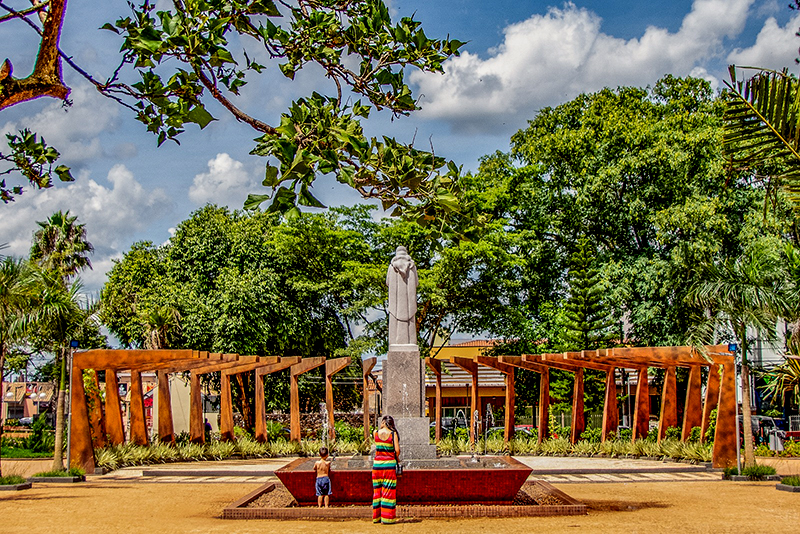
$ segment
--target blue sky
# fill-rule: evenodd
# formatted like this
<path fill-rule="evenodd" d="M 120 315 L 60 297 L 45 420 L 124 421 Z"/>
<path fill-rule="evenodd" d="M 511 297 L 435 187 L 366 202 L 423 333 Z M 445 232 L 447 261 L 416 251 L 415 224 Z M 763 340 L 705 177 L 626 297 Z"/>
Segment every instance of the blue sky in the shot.
<path fill-rule="evenodd" d="M 430 140 L 437 154 L 454 160 L 469 170 L 476 170 L 480 156 L 508 148 L 508 139 L 544 106 L 555 106 L 585 92 L 623 85 L 648 86 L 665 74 L 701 76 L 720 88 L 730 63 L 797 70 L 794 59 L 798 56 L 800 16 L 786 7 L 787 0 L 665 0 L 658 2 L 627 0 L 590 0 L 570 2 L 448 0 L 444 1 L 392 0 L 389 4 L 395 17 L 416 14 L 429 36 L 469 40 L 462 55 L 445 63 L 445 75 L 414 73 L 409 77 L 423 109 L 408 118 L 392 121 L 386 115 L 374 115 L 366 126 L 369 135 L 389 135 L 427 147 Z M 73 107 L 66 109 L 53 100 L 42 99 L 0 111 L 0 129 L 4 134 L 26 126 L 37 131 L 62 152 L 64 162 L 73 168 L 77 181 L 44 191 L 29 191 L 12 204 L 0 206 L 0 243 L 10 243 L 5 253 L 26 255 L 37 222 L 56 210 L 69 210 L 87 225 L 89 240 L 95 245 L 94 270 L 83 277 L 87 290 L 99 290 L 111 265 L 133 242 L 145 239 L 161 244 L 170 238 L 170 230 L 207 201 L 239 209 L 249 192 L 262 192 L 263 159 L 248 155 L 255 132 L 235 121 L 213 104 L 208 107 L 218 119 L 203 131 L 191 128 L 181 136 L 181 146 L 168 142 L 160 148 L 128 111 L 99 95 L 65 66 L 65 77 L 72 90 Z M 114 34 L 97 30 L 102 24 L 128 14 L 126 3 L 116 0 L 108 2 L 69 2 L 61 48 L 97 78 L 104 78 L 116 65 L 119 40 Z M 311 91 L 329 89 L 311 68 L 291 84 L 273 70 L 261 78 L 253 78 L 238 101 L 240 107 L 274 124 L 293 98 Z M 0 48 L 13 62 L 16 76 L 30 71 L 38 42 L 34 33 L 18 20 L 0 24 Z M 358 202 L 358 194 L 323 177 L 314 191 L 328 205 Z M 9 0 L 11 6 L 24 7 L 28 0 Z"/>

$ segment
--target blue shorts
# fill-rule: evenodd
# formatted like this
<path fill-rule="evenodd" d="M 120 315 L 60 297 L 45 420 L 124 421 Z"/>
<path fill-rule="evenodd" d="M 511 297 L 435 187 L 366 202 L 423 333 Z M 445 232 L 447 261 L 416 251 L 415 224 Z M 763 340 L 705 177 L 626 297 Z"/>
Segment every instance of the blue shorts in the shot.
<path fill-rule="evenodd" d="M 316 496 L 326 496 L 331 495 L 331 488 L 330 477 L 326 476 L 316 478 Z"/>

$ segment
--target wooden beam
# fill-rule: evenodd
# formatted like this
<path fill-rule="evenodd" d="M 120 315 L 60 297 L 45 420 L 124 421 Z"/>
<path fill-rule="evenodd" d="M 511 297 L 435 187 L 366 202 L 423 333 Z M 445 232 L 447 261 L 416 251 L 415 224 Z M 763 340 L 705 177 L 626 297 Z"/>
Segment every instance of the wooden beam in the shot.
<path fill-rule="evenodd" d="M 616 382 L 616 369 L 613 367 L 606 372 L 606 379 L 603 418 L 601 440 L 604 443 L 607 439 L 610 432 L 616 435 L 619 423 L 619 415 L 617 403 Z"/>
<path fill-rule="evenodd" d="M 441 360 L 428 357 L 426 360 L 426 365 L 431 369 L 435 376 L 435 441 L 438 443 L 441 439 L 442 430 L 441 426 L 442 422 L 442 395 Z"/>
<path fill-rule="evenodd" d="M 326 360 L 325 365 L 326 406 L 328 421 L 328 439 L 331 441 L 335 440 L 334 402 L 332 387 L 332 377 L 352 363 L 350 357 L 342 357 L 340 358 Z"/>
<path fill-rule="evenodd" d="M 521 356 L 499 356 L 498 358 L 501 363 L 506 363 L 515 367 L 533 371 L 542 374 L 548 372 L 549 368 L 546 366 L 526 361 L 525 362 Z"/>
<path fill-rule="evenodd" d="M 201 372 L 193 370 L 190 375 L 190 441 L 193 443 L 205 443 L 205 427 L 203 415 L 203 410 L 202 393 L 200 380 Z"/>
<path fill-rule="evenodd" d="M 550 399 L 549 376 L 549 369 L 544 368 L 544 371 L 540 373 L 540 380 L 539 384 L 540 388 L 539 411 L 539 424 L 537 432 L 538 434 L 537 442 L 541 445 L 544 440 L 549 438 L 549 409 Z"/>
<path fill-rule="evenodd" d="M 584 368 L 579 368 L 574 374 L 573 400 L 572 405 L 571 439 L 571 443 L 577 443 L 580 439 L 581 434 L 585 431 L 586 426 L 585 421 L 584 390 Z"/>
<path fill-rule="evenodd" d="M 498 370 L 504 374 L 505 389 L 504 430 L 504 440 L 506 444 L 514 436 L 515 409 L 515 366 L 498 361 L 499 359 L 480 355 L 476 357 L 476 362 L 482 365 Z"/>
<path fill-rule="evenodd" d="M 691 367 L 688 382 L 684 408 L 682 428 L 682 441 L 688 441 L 693 427 L 702 427 L 702 388 L 701 367 Z"/>
<path fill-rule="evenodd" d="M 719 399 L 720 379 L 721 366 L 715 365 L 709 368 L 705 399 L 703 407 L 701 440 L 705 442 L 707 432 L 709 428 L 711 411 L 717 409 Z"/>
<path fill-rule="evenodd" d="M 284 370 L 298 363 L 302 359 L 299 357 L 288 357 L 284 358 L 280 358 L 278 363 L 256 368 L 255 373 L 255 439 L 260 442 L 265 442 L 268 440 L 266 414 L 266 406 L 264 384 L 264 377 L 270 374 Z"/>
<path fill-rule="evenodd" d="M 239 361 L 221 370 L 222 373 L 231 376 L 253 371 L 268 366 L 276 364 L 281 361 L 281 358 L 276 356 L 269 356 L 263 357 L 251 356 L 245 357 L 243 356 L 239 358 L 248 358 L 248 361 Z M 255 360 L 249 360 L 249 358 L 255 358 Z"/>
<path fill-rule="evenodd" d="M 92 435 L 92 445 L 93 449 L 104 448 L 107 443 L 107 433 L 105 429 L 105 419 L 103 411 L 103 405 L 100 393 L 99 382 L 97 372 L 93 369 L 92 376 L 93 386 L 90 391 L 86 393 L 87 399 L 87 408 L 92 407 L 89 415 L 89 419 Z"/>
<path fill-rule="evenodd" d="M 471 375 L 472 379 L 470 402 L 470 443 L 475 444 L 477 439 L 476 432 L 476 424 L 481 415 L 478 411 L 478 365 L 474 360 L 465 358 L 455 357 L 451 357 L 449 362 L 459 367 Z"/>
<path fill-rule="evenodd" d="M 93 349 L 86 351 L 78 351 L 74 353 L 75 366 L 80 369 L 103 369 L 126 370 L 139 365 L 150 364 L 158 364 L 171 360 L 181 360 L 200 357 L 197 351 L 179 349 L 147 350 L 107 349 Z"/>
<path fill-rule="evenodd" d="M 646 438 L 649 431 L 649 425 L 650 405 L 648 368 L 640 368 L 638 375 L 636 394 L 636 403 L 634 413 L 634 422 L 632 430 L 632 438 L 633 440 Z"/>
<path fill-rule="evenodd" d="M 220 378 L 220 421 L 219 428 L 221 441 L 235 441 L 233 413 L 231 386 L 231 374 L 222 371 Z"/>
<path fill-rule="evenodd" d="M 364 441 L 368 440 L 370 437 L 370 411 L 369 388 L 369 376 L 377 361 L 377 357 L 372 357 L 362 360 L 362 374 L 363 396 L 362 401 L 363 419 Z"/>
<path fill-rule="evenodd" d="M 116 371 L 107 368 L 105 378 L 106 382 L 105 397 L 105 408 L 106 428 L 109 444 L 114 445 L 124 444 L 125 438 L 124 429 L 119 392 L 119 384 Z"/>
<path fill-rule="evenodd" d="M 736 366 L 732 359 L 729 363 L 723 365 L 719 395 L 717 418 L 713 448 L 713 459 L 712 464 L 715 469 L 736 466 L 736 449 L 738 445 L 739 438 L 736 431 L 737 406 L 736 385 Z"/>
<path fill-rule="evenodd" d="M 92 446 L 92 437 L 85 391 L 80 368 L 73 364 L 73 383 L 70 389 L 70 430 L 69 443 L 70 455 L 68 468 L 73 466 L 83 468 L 88 473 L 93 473 L 95 468 L 94 450 Z"/>
<path fill-rule="evenodd" d="M 314 357 L 312 358 L 305 358 L 300 362 L 290 367 L 290 438 L 292 441 L 299 442 L 301 437 L 299 403 L 299 394 L 298 377 L 302 374 L 314 369 L 325 364 L 325 357 Z"/>
<path fill-rule="evenodd" d="M 677 397 L 676 366 L 670 366 L 666 368 L 661 400 L 661 406 L 658 430 L 658 438 L 659 442 L 665 438 L 667 429 L 671 427 L 677 428 L 678 421 L 677 414 Z"/>
<path fill-rule="evenodd" d="M 158 407 L 158 428 L 159 442 L 174 444 L 175 440 L 172 413 L 170 388 L 169 379 L 169 373 L 162 371 L 157 371 L 158 383 Z"/>
<path fill-rule="evenodd" d="M 147 433 L 143 394 L 141 377 L 141 373 L 137 371 L 132 371 L 130 375 L 131 380 L 130 385 L 130 409 L 129 413 L 130 419 L 130 441 L 135 444 L 140 445 L 147 445 L 149 441 Z"/>

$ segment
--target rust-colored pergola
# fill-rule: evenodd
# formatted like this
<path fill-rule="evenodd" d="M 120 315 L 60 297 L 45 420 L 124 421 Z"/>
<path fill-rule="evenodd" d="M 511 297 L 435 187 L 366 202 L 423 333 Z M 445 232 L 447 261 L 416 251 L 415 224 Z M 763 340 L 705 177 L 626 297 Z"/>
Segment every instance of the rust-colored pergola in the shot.
<path fill-rule="evenodd" d="M 632 439 L 645 438 L 649 430 L 650 400 L 648 368 L 652 367 L 665 369 L 665 378 L 662 390 L 658 432 L 659 440 L 663 439 L 667 428 L 679 426 L 676 369 L 681 366 L 690 369 L 681 427 L 682 440 L 687 440 L 693 426 L 701 427 L 703 437 L 708 427 L 711 410 L 718 409 L 713 452 L 713 467 L 728 467 L 736 463 L 736 442 L 735 419 L 737 412 L 735 388 L 736 380 L 734 358 L 726 345 L 705 347 L 708 360 L 691 347 L 642 347 L 603 349 L 587 351 L 515 356 L 490 356 L 452 357 L 446 361 L 461 368 L 471 376 L 470 393 L 470 439 L 474 440 L 475 418 L 478 405 L 478 366 L 485 366 L 500 371 L 505 377 L 504 435 L 507 442 L 513 436 L 515 403 L 514 392 L 515 370 L 524 369 L 538 373 L 540 377 L 539 426 L 538 438 L 540 442 L 548 435 L 548 415 L 550 398 L 549 372 L 552 368 L 575 373 L 570 441 L 575 444 L 586 427 L 584 404 L 584 369 L 606 372 L 606 381 L 602 429 L 602 441 L 606 440 L 610 432 L 616 432 L 619 423 L 615 375 L 617 368 L 634 370 L 638 373 Z M 442 401 L 442 359 L 427 358 L 426 362 L 435 377 L 435 404 L 431 411 L 435 416 L 435 436 L 438 441 L 441 437 Z M 702 399 L 701 373 L 704 366 L 709 369 L 705 400 Z"/>
<path fill-rule="evenodd" d="M 205 440 L 200 382 L 202 374 L 221 372 L 220 434 L 223 440 L 234 440 L 231 378 L 242 373 L 256 373 L 256 406 L 255 437 L 261 441 L 267 440 L 264 376 L 288 369 L 290 376 L 290 438 L 297 441 L 301 437 L 298 380 L 300 375 L 324 365 L 330 438 L 334 438 L 332 377 L 350 364 L 350 358 L 247 356 L 186 350 L 97 350 L 75 352 L 72 365 L 70 428 L 71 463 L 91 472 L 95 469 L 94 448 L 125 442 L 117 372 L 130 371 L 130 441 L 137 444 L 148 444 L 141 376 L 142 371 L 155 371 L 158 378 L 158 436 L 161 441 L 172 442 L 174 438 L 169 381 L 169 373 L 190 371 L 190 440 L 201 443 Z M 583 369 L 592 369 L 607 372 L 602 436 L 603 440 L 618 427 L 615 374 L 616 368 L 633 369 L 639 373 L 632 439 L 647 436 L 650 415 L 648 367 L 665 368 L 658 438 L 663 438 L 667 428 L 678 425 L 676 367 L 685 367 L 690 369 L 681 436 L 686 440 L 693 426 L 700 426 L 705 434 L 711 410 L 718 409 L 712 464 L 717 467 L 734 466 L 736 459 L 735 419 L 737 414 L 734 358 L 726 346 L 709 346 L 706 359 L 690 347 L 620 348 L 538 355 L 453 357 L 449 361 L 471 374 L 471 413 L 474 420 L 478 396 L 478 366 L 486 366 L 500 371 L 505 376 L 505 440 L 512 438 L 514 427 L 514 382 L 516 369 L 532 370 L 540 374 L 539 441 L 547 434 L 550 369 L 561 369 L 575 374 L 571 439 L 575 443 L 585 428 L 583 400 Z M 428 358 L 426 362 L 436 376 L 435 413 L 437 441 L 441 436 L 441 360 Z M 89 370 L 105 370 L 106 384 L 104 408 L 96 387 L 86 392 L 81 372 Z M 376 362 L 375 357 L 362 361 L 362 376 L 365 392 L 369 375 Z M 710 370 L 704 403 L 701 397 L 701 371 L 704 366 Z M 369 436 L 369 395 L 364 395 L 364 436 Z"/>
<path fill-rule="evenodd" d="M 158 437 L 161 442 L 174 442 L 171 400 L 169 388 L 169 374 L 190 371 L 190 405 L 189 428 L 191 441 L 201 443 L 205 442 L 201 385 L 201 375 L 220 371 L 220 435 L 223 440 L 234 440 L 233 407 L 231 393 L 231 379 L 237 375 L 250 372 L 255 373 L 256 397 L 255 438 L 260 441 L 267 440 L 264 380 L 265 375 L 289 369 L 290 378 L 290 436 L 293 441 L 301 438 L 298 379 L 300 375 L 324 365 L 329 427 L 333 439 L 333 404 L 332 377 L 350 364 L 350 358 L 326 359 L 322 357 L 302 358 L 298 357 L 248 356 L 185 350 L 114 350 L 100 349 L 74 353 L 72 366 L 73 380 L 71 391 L 70 435 L 71 463 L 91 472 L 95 469 L 94 448 L 125 442 L 117 372 L 130 371 L 130 442 L 143 445 L 148 443 L 141 372 L 155 371 L 158 379 Z M 103 407 L 97 387 L 86 391 L 83 384 L 82 372 L 89 369 L 106 371 L 105 403 Z M 373 359 L 365 361 L 365 377 L 374 364 Z M 369 412 L 368 397 L 365 401 L 365 412 Z"/>

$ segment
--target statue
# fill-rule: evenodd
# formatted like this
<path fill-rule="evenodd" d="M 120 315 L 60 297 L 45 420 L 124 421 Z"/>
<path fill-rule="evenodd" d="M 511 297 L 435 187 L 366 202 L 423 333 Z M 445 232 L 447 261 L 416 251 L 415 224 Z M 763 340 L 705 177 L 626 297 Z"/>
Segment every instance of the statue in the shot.
<path fill-rule="evenodd" d="M 396 255 L 391 261 L 388 269 L 386 282 L 389 290 L 388 304 L 389 320 L 389 345 L 417 345 L 416 318 L 417 305 L 416 294 L 418 283 L 418 278 L 416 266 L 413 260 L 409 255 L 405 247 L 401 246 L 396 249 Z"/>

